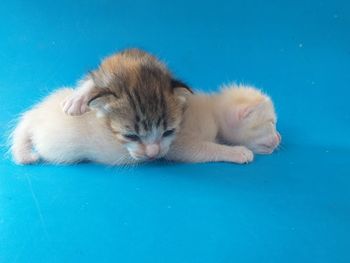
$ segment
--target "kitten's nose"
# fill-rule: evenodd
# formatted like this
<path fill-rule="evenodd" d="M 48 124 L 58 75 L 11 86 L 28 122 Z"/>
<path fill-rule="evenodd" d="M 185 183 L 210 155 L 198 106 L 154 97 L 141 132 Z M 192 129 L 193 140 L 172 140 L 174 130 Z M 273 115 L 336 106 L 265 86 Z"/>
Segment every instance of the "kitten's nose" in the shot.
<path fill-rule="evenodd" d="M 156 157 L 159 154 L 160 150 L 159 144 L 149 144 L 151 145 L 146 145 L 146 153 L 147 157 L 152 158 Z"/>
<path fill-rule="evenodd" d="M 276 147 L 280 144 L 281 140 L 281 134 L 280 136 L 279 132 L 276 131 L 276 132 L 273 137 L 271 143 L 270 142 L 271 147 Z"/>
<path fill-rule="evenodd" d="M 280 133 L 278 132 L 276 132 L 276 142 L 279 144 L 280 143 L 282 138 L 281 137 Z"/>

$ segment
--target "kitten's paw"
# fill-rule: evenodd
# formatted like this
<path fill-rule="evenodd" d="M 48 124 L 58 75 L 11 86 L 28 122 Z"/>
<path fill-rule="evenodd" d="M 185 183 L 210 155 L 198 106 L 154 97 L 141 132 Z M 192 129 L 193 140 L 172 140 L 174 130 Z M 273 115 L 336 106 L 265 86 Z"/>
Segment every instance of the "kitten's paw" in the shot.
<path fill-rule="evenodd" d="M 14 162 L 20 165 L 22 165 L 33 164 L 39 161 L 39 155 L 36 153 L 32 153 L 28 154 L 25 154 L 16 156 Z"/>
<path fill-rule="evenodd" d="M 234 146 L 234 152 L 232 156 L 232 160 L 230 161 L 241 164 L 252 162 L 254 158 L 254 155 L 252 151 L 247 148 L 243 146 Z"/>
<path fill-rule="evenodd" d="M 62 104 L 63 111 L 67 114 L 72 116 L 76 116 L 81 115 L 89 111 L 88 105 L 88 100 L 89 100 L 88 96 L 86 96 L 82 94 L 77 93 L 70 96 L 63 101 Z"/>

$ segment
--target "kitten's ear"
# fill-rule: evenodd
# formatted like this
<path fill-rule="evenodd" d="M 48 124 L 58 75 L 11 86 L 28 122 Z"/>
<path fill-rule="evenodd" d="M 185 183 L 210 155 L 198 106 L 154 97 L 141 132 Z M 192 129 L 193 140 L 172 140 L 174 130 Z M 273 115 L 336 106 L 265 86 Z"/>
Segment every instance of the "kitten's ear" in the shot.
<path fill-rule="evenodd" d="M 243 106 L 238 108 L 236 112 L 236 116 L 234 117 L 236 117 L 238 121 L 240 121 L 247 118 L 251 113 L 255 111 L 256 105 L 253 106 L 251 105 L 247 106 Z"/>
<path fill-rule="evenodd" d="M 265 101 L 260 102 L 250 105 L 238 106 L 238 108 L 236 111 L 236 117 L 238 121 L 244 120 L 245 119 L 249 117 L 252 113 L 260 110 L 265 106 L 267 101 L 263 100 Z"/>
<path fill-rule="evenodd" d="M 232 128 L 239 126 L 240 122 L 246 119 L 254 112 L 259 110 L 261 106 L 265 103 L 263 102 L 262 102 L 250 105 L 237 105 L 234 107 L 229 108 L 225 115 L 225 118 L 228 125 Z"/>
<path fill-rule="evenodd" d="M 96 87 L 101 88 L 108 88 L 113 78 L 113 76 L 109 73 L 100 68 L 100 69 L 93 71 L 92 70 L 89 74 L 90 77 L 93 81 Z"/>
<path fill-rule="evenodd" d="M 172 79 L 171 82 L 171 86 L 173 90 L 175 95 L 177 95 L 181 102 L 184 103 L 186 102 L 188 96 L 193 94 L 193 92 L 191 88 L 187 85 L 181 81 L 180 80 Z"/>
<path fill-rule="evenodd" d="M 193 94 L 193 92 L 191 88 L 185 83 L 177 79 L 171 79 L 171 85 L 172 89 L 182 88 L 186 90 L 187 90 L 188 93 Z"/>
<path fill-rule="evenodd" d="M 88 106 L 92 109 L 94 109 L 98 111 L 100 113 L 105 114 L 109 113 L 111 108 L 110 107 L 112 103 L 116 100 L 117 96 L 112 92 L 108 90 L 103 90 L 97 94 L 88 102 Z"/>

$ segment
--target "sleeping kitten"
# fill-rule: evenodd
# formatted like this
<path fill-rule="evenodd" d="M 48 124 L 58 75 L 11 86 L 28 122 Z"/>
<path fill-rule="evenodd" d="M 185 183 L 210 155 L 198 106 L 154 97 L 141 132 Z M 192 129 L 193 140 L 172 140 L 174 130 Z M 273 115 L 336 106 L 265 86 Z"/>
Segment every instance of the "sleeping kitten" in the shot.
<path fill-rule="evenodd" d="M 23 114 L 18 125 L 14 131 L 12 137 L 12 153 L 14 161 L 19 164 L 28 164 L 36 162 L 40 159 L 52 163 L 72 163 L 86 160 L 108 164 L 116 164 L 132 163 L 137 160 L 132 158 L 128 151 L 119 140 L 119 134 L 115 134 L 106 118 L 98 118 L 95 110 L 78 117 L 72 117 L 67 115 L 62 111 L 60 103 L 65 98 L 73 93 L 73 89 L 60 89 Z"/>
<path fill-rule="evenodd" d="M 77 139 L 81 132 L 83 139 L 89 139 L 88 132 L 99 132 L 101 120 L 94 122 L 96 118 L 93 113 L 87 116 L 72 117 L 68 116 L 61 116 L 57 111 L 57 98 L 63 101 L 64 112 L 70 115 L 81 115 L 93 107 L 103 120 L 106 127 L 112 131 L 116 144 L 125 148 L 130 156 L 137 161 L 159 158 L 165 155 L 179 128 L 182 117 L 185 101 L 183 94 L 191 90 L 180 81 L 175 80 L 165 66 L 153 56 L 143 51 L 136 49 L 129 49 L 104 59 L 98 68 L 86 76 L 80 83 L 77 91 L 59 91 L 27 113 L 22 118 L 19 126 L 14 133 L 14 141 L 13 150 L 15 159 L 19 163 L 35 162 L 38 157 L 32 154 L 29 158 L 30 139 L 34 137 L 33 145 L 39 144 L 39 149 L 42 142 L 40 138 L 55 138 L 57 131 L 64 132 L 61 128 L 54 125 L 55 122 L 62 122 L 62 127 L 68 128 L 67 135 L 60 134 L 62 140 L 67 144 L 55 145 L 55 141 L 50 145 L 53 149 L 58 151 L 56 158 L 48 156 L 47 160 L 54 162 L 72 162 L 87 158 L 83 153 L 75 158 L 61 156 L 59 152 L 65 152 L 59 147 L 75 147 L 73 138 Z M 99 137 L 92 135 L 96 139 L 97 145 Z M 45 160 L 46 154 L 41 155 Z M 51 132 L 55 134 L 47 134 Z"/>
<path fill-rule="evenodd" d="M 181 130 L 171 147 L 165 158 L 169 160 L 188 162 L 206 162 L 223 161 L 239 163 L 245 163 L 253 161 L 253 152 L 269 154 L 277 147 L 281 140 L 281 136 L 276 129 L 276 116 L 272 102 L 270 98 L 256 89 L 248 86 L 240 86 L 232 85 L 230 86 L 224 86 L 220 93 L 211 95 L 201 94 L 189 95 L 187 99 L 188 106 L 185 112 Z"/>
<path fill-rule="evenodd" d="M 255 153 L 262 154 L 270 154 L 277 148 L 281 141 L 281 134 L 276 130 L 277 118 L 273 103 L 270 97 L 253 87 L 240 85 L 230 85 L 228 86 L 223 86 L 222 90 L 219 96 L 219 107 L 217 107 L 218 115 L 222 117 L 219 118 L 220 124 L 219 138 L 224 142 L 234 145 L 240 144 L 246 146 Z"/>

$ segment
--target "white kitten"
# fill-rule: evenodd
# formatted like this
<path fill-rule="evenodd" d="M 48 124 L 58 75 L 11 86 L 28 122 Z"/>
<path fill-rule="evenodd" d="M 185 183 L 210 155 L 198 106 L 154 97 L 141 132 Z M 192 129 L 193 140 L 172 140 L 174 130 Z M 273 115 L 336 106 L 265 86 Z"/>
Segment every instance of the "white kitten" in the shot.
<path fill-rule="evenodd" d="M 257 153 L 271 153 L 280 143 L 281 137 L 276 130 L 276 116 L 271 99 L 253 87 L 245 86 L 229 85 L 231 86 L 224 86 L 220 93 L 211 95 L 201 94 L 189 95 L 187 99 L 187 108 L 185 112 L 181 130 L 171 147 L 165 158 L 171 160 L 189 162 L 200 162 L 223 161 L 239 163 L 246 163 L 253 160 L 253 154 L 252 150 Z"/>
<path fill-rule="evenodd" d="M 40 158 L 47 162 L 56 163 L 72 163 L 86 160 L 113 165 L 129 163 L 137 161 L 132 158 L 125 147 L 116 139 L 114 134 L 102 118 L 98 118 L 95 111 L 91 111 L 81 116 L 75 117 L 69 116 L 64 113 L 61 108 L 61 103 L 65 98 L 73 93 L 73 89 L 61 89 L 54 93 L 32 109 L 24 113 L 18 125 L 13 134 L 13 138 L 12 151 L 15 162 L 21 164 L 26 164 L 36 162 Z"/>

